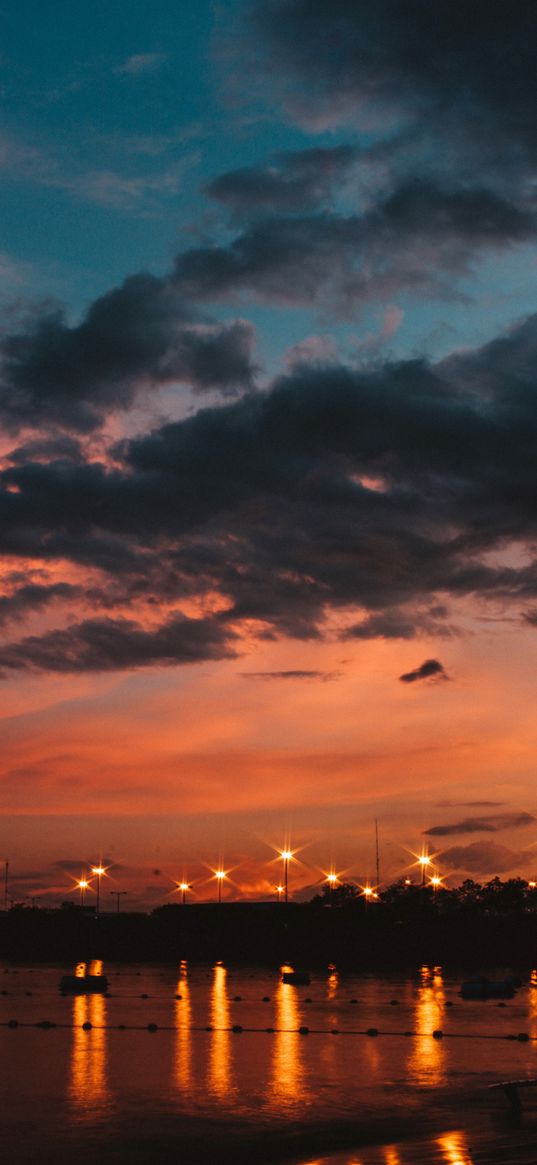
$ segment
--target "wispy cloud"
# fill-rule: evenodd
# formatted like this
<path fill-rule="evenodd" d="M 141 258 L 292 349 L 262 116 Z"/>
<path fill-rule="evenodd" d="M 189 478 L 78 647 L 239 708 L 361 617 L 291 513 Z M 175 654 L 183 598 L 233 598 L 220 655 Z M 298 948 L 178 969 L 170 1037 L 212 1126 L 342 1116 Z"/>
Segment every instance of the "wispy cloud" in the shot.
<path fill-rule="evenodd" d="M 497 832 L 501 830 L 527 827 L 534 824 L 537 820 L 535 816 L 526 812 L 508 813 L 477 817 L 470 817 L 457 822 L 434 826 L 424 831 L 425 836 L 445 836 L 483 832 Z"/>
<path fill-rule="evenodd" d="M 153 73 L 160 69 L 164 62 L 169 59 L 169 54 L 161 52 L 144 53 L 131 55 L 123 62 L 115 68 L 114 72 L 119 75 L 138 76 Z"/>
<path fill-rule="evenodd" d="M 337 680 L 341 677 L 340 671 L 302 670 L 298 669 L 296 670 L 246 672 L 240 673 L 245 678 L 260 680 L 311 680 L 325 682 L 329 682 Z"/>

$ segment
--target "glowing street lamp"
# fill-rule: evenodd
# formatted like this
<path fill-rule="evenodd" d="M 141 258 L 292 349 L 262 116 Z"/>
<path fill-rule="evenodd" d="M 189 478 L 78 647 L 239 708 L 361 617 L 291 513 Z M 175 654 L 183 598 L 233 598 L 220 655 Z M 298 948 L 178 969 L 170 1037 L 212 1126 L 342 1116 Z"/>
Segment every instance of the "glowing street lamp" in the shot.
<path fill-rule="evenodd" d="M 84 904 L 85 893 L 86 889 L 90 888 L 90 882 L 85 878 L 80 878 L 76 884 L 76 885 L 80 892 L 80 905 L 83 906 Z"/>
<path fill-rule="evenodd" d="M 294 851 L 285 848 L 279 855 L 284 864 L 284 900 L 287 905 L 288 899 L 288 876 L 289 862 L 294 858 Z"/>
<path fill-rule="evenodd" d="M 189 883 L 183 881 L 177 884 L 177 889 L 181 894 L 181 901 L 184 906 L 186 899 L 186 894 L 191 888 Z"/>
<path fill-rule="evenodd" d="M 225 871 L 221 869 L 215 870 L 214 876 L 217 881 L 218 885 L 218 903 L 221 904 L 222 896 L 222 885 L 227 876 Z"/>
<path fill-rule="evenodd" d="M 280 904 L 282 900 L 282 896 L 284 893 L 285 889 L 284 885 L 280 884 L 279 884 L 274 887 L 274 888 L 277 894 L 277 899 Z"/>
<path fill-rule="evenodd" d="M 427 854 L 423 853 L 418 857 L 418 863 L 421 867 L 422 873 L 422 886 L 425 886 L 425 880 L 427 867 L 432 864 L 430 858 Z"/>
<path fill-rule="evenodd" d="M 100 885 L 102 876 L 106 873 L 106 868 L 99 864 L 99 865 L 91 867 L 91 873 L 97 877 L 97 888 L 96 895 L 97 893 L 96 904 L 96 913 L 98 917 L 100 909 Z"/>
<path fill-rule="evenodd" d="M 434 875 L 429 878 L 429 883 L 433 890 L 433 900 L 436 904 L 438 889 L 442 887 L 443 878 L 438 875 Z"/>
<path fill-rule="evenodd" d="M 368 906 L 370 901 L 376 897 L 378 897 L 378 894 L 375 894 L 374 888 L 367 884 L 361 888 L 362 895 L 364 898 L 366 907 Z"/>
<path fill-rule="evenodd" d="M 325 882 L 329 886 L 331 891 L 333 891 L 339 883 L 339 878 L 334 872 L 330 872 L 326 877 Z"/>

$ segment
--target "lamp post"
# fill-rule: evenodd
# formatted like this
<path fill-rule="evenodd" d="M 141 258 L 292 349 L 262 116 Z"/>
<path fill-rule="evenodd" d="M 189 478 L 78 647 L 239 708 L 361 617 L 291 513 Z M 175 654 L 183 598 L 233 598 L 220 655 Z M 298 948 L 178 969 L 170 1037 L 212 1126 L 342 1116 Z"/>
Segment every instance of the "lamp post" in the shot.
<path fill-rule="evenodd" d="M 96 913 L 98 917 L 100 908 L 100 885 L 102 876 L 106 873 L 106 868 L 102 867 L 102 865 L 98 865 L 91 868 L 91 873 L 97 877 L 97 888 L 96 909 Z"/>
<path fill-rule="evenodd" d="M 8 881 L 9 861 L 4 859 L 4 910 L 7 911 L 8 909 Z"/>
<path fill-rule="evenodd" d="M 84 905 L 85 893 L 86 889 L 89 888 L 90 884 L 86 878 L 81 878 L 77 883 L 77 887 L 80 892 L 80 905 L 83 906 Z"/>
<path fill-rule="evenodd" d="M 181 892 L 181 902 L 183 906 L 186 901 L 186 894 L 191 888 L 189 883 L 183 881 L 177 884 L 177 890 Z"/>
<path fill-rule="evenodd" d="M 292 859 L 294 855 L 294 851 L 287 849 L 282 850 L 284 851 L 280 851 L 280 857 L 284 864 L 284 900 L 287 905 L 288 899 L 288 877 L 289 863 Z"/>
<path fill-rule="evenodd" d="M 223 882 L 226 878 L 226 872 L 221 869 L 216 870 L 214 875 L 218 885 L 218 904 L 221 904 L 222 898 L 222 886 Z"/>
<path fill-rule="evenodd" d="M 438 890 L 442 885 L 442 878 L 438 875 L 431 876 L 429 881 L 433 891 L 433 902 L 436 906 L 437 900 L 437 896 Z"/>
<path fill-rule="evenodd" d="M 339 882 L 338 876 L 332 870 L 326 877 L 325 881 L 329 888 L 331 893 L 334 891 Z"/>
<path fill-rule="evenodd" d="M 281 903 L 285 888 L 282 884 L 277 884 L 274 888 L 277 894 L 277 899 L 278 903 Z"/>
<path fill-rule="evenodd" d="M 113 891 L 110 891 L 111 895 L 116 896 L 116 905 L 117 903 L 116 913 L 119 914 L 120 910 L 120 897 L 127 894 L 127 891 L 123 890 L 118 891 L 117 890 Z"/>
<path fill-rule="evenodd" d="M 422 880 L 421 884 L 423 888 L 425 885 L 426 872 L 427 868 L 431 863 L 431 859 L 428 855 L 423 853 L 418 859 L 418 863 L 421 867 L 422 873 Z"/>

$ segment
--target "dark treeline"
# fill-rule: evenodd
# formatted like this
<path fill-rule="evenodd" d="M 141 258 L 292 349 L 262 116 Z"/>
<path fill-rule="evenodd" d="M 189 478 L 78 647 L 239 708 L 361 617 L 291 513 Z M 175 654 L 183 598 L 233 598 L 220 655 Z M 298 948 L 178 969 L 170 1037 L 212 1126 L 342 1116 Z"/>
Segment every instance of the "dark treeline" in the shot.
<path fill-rule="evenodd" d="M 537 967 L 537 891 L 520 878 L 502 882 L 495 877 L 484 886 L 468 880 L 456 889 L 439 891 L 436 898 L 430 888 L 396 882 L 367 903 L 355 887 L 347 883 L 333 890 L 326 888 L 308 903 L 197 903 L 165 905 L 148 913 L 104 913 L 97 917 L 94 911 L 67 904 L 55 910 L 16 907 L 0 915 L 0 955 L 3 959 L 68 963 L 83 959 L 100 958 L 110 961 L 164 962 L 225 960 L 235 963 L 256 963 L 275 966 L 287 961 L 299 966 L 316 967 L 334 963 L 341 969 L 407 969 L 426 963 L 477 970 L 502 966 Z"/>

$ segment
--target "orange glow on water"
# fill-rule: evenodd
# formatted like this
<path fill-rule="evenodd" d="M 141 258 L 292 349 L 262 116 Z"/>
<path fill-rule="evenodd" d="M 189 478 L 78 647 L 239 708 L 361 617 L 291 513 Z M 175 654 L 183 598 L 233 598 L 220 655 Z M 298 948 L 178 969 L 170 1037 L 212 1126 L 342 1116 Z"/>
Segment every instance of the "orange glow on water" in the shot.
<path fill-rule="evenodd" d="M 70 1072 L 70 1095 L 72 1103 L 85 1118 L 92 1118 L 95 1114 L 95 1109 L 104 1107 L 109 1099 L 109 1093 L 107 1077 L 107 1034 L 105 1027 L 107 1020 L 107 1001 L 102 994 L 73 995 L 72 1004 L 72 1021 L 73 1027 Z M 82 1025 L 87 1022 L 92 1023 L 92 1029 L 84 1032 Z"/>
<path fill-rule="evenodd" d="M 210 1034 L 210 1040 L 208 1064 L 208 1089 L 220 1100 L 229 1099 L 232 1085 L 231 1038 L 229 1029 L 231 1024 L 229 1003 L 227 993 L 227 968 L 219 963 L 214 966 L 210 1005 L 210 1022 L 214 1030 Z"/>
<path fill-rule="evenodd" d="M 462 1131 L 456 1131 L 438 1138 L 437 1143 L 443 1155 L 443 1160 L 446 1165 L 472 1165 L 472 1159 L 469 1148 L 466 1134 Z"/>
<path fill-rule="evenodd" d="M 301 1102 L 305 1099 L 304 1082 L 304 1069 L 300 1043 L 301 1037 L 298 1031 L 301 1022 L 298 998 L 294 987 L 280 981 L 276 989 L 275 1006 L 275 1028 L 269 1089 L 269 1096 L 278 1112 Z M 286 964 L 281 967 L 281 972 L 294 970 L 291 966 Z"/>
<path fill-rule="evenodd" d="M 412 1051 L 409 1057 L 407 1067 L 409 1076 L 414 1083 L 421 1087 L 438 1087 L 445 1083 L 445 1052 L 442 1040 L 433 1039 L 432 1032 L 436 1029 L 442 1029 L 445 1010 L 445 999 L 441 969 L 423 966 L 420 973 L 421 978 L 415 1010 L 414 1026 L 416 1034 Z"/>
<path fill-rule="evenodd" d="M 182 1094 L 186 1094 L 191 1087 L 192 1071 L 192 1008 L 187 964 L 183 961 L 180 968 L 180 974 L 176 987 L 176 994 L 182 997 L 175 1000 L 175 1022 L 176 1032 L 174 1074 L 178 1091 Z"/>

